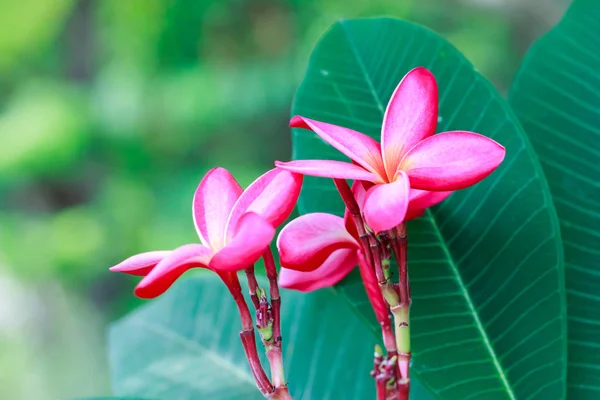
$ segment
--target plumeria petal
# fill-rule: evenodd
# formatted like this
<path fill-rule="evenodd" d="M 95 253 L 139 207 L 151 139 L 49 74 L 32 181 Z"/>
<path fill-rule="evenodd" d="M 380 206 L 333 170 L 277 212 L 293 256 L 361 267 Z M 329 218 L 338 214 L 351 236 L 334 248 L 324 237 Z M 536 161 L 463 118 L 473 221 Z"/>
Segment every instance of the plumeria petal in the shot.
<path fill-rule="evenodd" d="M 409 202 L 409 181 L 407 176 L 404 172 L 400 171 L 395 181 L 389 184 L 383 184 L 374 186 L 367 191 L 363 210 L 365 221 L 369 227 L 377 233 L 383 231 L 391 229 L 403 222 L 406 214 Z"/>
<path fill-rule="evenodd" d="M 434 134 L 436 128 L 438 115 L 438 93 L 436 80 L 432 73 L 425 68 L 419 67 L 412 70 L 406 74 L 393 93 L 385 111 L 382 128 L 381 149 L 385 166 L 389 180 L 393 178 L 403 157 L 407 151 L 422 140 Z"/>
<path fill-rule="evenodd" d="M 110 268 L 110 271 L 117 272 L 121 272 L 133 275 L 141 276 L 145 276 L 164 258 L 172 252 L 170 251 L 153 251 L 149 252 L 141 253 L 128 258 L 120 263 Z"/>
<path fill-rule="evenodd" d="M 237 227 L 238 222 L 243 215 L 248 212 L 256 213 L 270 223 L 273 227 L 277 227 L 288 218 L 296 204 L 302 185 L 303 176 L 286 170 L 276 168 L 269 171 L 258 178 L 246 189 L 235 204 L 231 212 L 227 226 L 227 236 L 229 239 Z"/>
<path fill-rule="evenodd" d="M 296 161 L 284 162 L 275 161 L 275 165 L 279 168 L 298 173 L 311 176 L 357 180 L 363 180 L 375 182 L 382 182 L 379 176 L 366 170 L 360 166 L 345 162 L 329 160 L 294 160 Z"/>
<path fill-rule="evenodd" d="M 410 189 L 409 198 L 409 211 L 414 210 L 423 210 L 427 208 L 431 207 L 441 202 L 447 198 L 453 191 L 437 192 L 427 191 L 415 189 Z"/>
<path fill-rule="evenodd" d="M 332 146 L 358 164 L 369 171 L 381 176 L 385 176 L 385 172 L 379 143 L 368 135 L 346 128 L 318 121 L 313 120 L 299 116 L 294 116 L 289 125 L 294 128 L 301 128 L 311 130 Z"/>
<path fill-rule="evenodd" d="M 197 232 L 202 243 L 206 246 L 217 250 L 223 247 L 224 234 L 228 218 L 235 203 L 243 192 L 243 190 L 231 174 L 225 168 L 214 168 L 207 173 L 200 183 L 195 193 L 193 200 L 193 217 Z"/>
<path fill-rule="evenodd" d="M 357 251 L 353 249 L 340 249 L 335 251 L 315 270 L 308 272 L 303 272 L 285 268 L 281 268 L 279 276 L 279 284 L 284 288 L 307 292 L 335 285 L 343 279 L 357 264 Z"/>
<path fill-rule="evenodd" d="M 415 189 L 410 189 L 409 198 L 409 205 L 405 219 L 407 221 L 420 217 L 424 214 L 426 209 L 440 203 L 453 193 L 452 191 L 440 192 L 434 192 Z"/>
<path fill-rule="evenodd" d="M 355 181 L 352 186 L 351 189 L 353 193 L 358 205 L 361 210 L 362 208 L 363 210 L 365 201 L 366 193 L 367 192 L 363 183 L 359 181 Z"/>
<path fill-rule="evenodd" d="M 317 268 L 330 256 L 332 252 L 341 248 L 358 248 L 358 244 L 345 228 L 343 219 L 335 215 L 324 213 L 310 213 L 296 218 L 284 227 L 279 236 L 277 242 L 281 265 L 286 268 L 301 271 L 311 271 Z"/>
<path fill-rule="evenodd" d="M 248 267 L 254 264 L 268 247 L 274 236 L 275 230 L 271 223 L 255 213 L 250 212 L 243 215 L 239 220 L 236 231 L 234 231 L 232 239 L 227 243 L 225 247 L 216 253 L 210 261 L 209 267 L 216 271 L 237 271 Z"/>
<path fill-rule="evenodd" d="M 186 244 L 172 251 L 157 264 L 136 287 L 134 293 L 141 298 L 153 298 L 158 296 L 165 292 L 181 275 L 191 268 L 196 267 L 200 267 L 207 268 L 213 253 L 211 249 L 199 244 Z"/>
<path fill-rule="evenodd" d="M 503 161 L 505 154 L 505 148 L 491 139 L 475 133 L 462 131 L 451 131 L 442 133 L 429 137 L 413 147 L 406 155 L 399 167 L 407 173 L 410 179 L 411 187 L 424 190 L 439 191 L 459 190 L 470 186 L 480 181 L 490 174 Z"/>

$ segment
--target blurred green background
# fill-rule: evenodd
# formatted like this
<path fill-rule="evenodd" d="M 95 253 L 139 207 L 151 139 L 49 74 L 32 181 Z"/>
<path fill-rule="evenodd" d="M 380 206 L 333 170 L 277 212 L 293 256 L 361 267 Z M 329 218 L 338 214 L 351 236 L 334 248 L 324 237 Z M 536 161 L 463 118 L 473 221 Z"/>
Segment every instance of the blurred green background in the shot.
<path fill-rule="evenodd" d="M 108 272 L 108 267 L 137 252 L 170 248 L 197 240 L 191 217 L 191 199 L 198 181 L 209 168 L 217 165 L 229 168 L 244 186 L 272 165 L 273 160 L 290 158 L 288 120 L 291 101 L 315 41 L 338 18 L 389 15 L 415 21 L 436 30 L 453 42 L 504 94 L 528 45 L 558 20 L 570 2 L 565 0 L 177 0 L 1 0 L 0 5 L 0 399 L 50 400 L 109 393 L 104 338 L 105 325 L 141 303 L 130 293 L 137 280 Z"/>

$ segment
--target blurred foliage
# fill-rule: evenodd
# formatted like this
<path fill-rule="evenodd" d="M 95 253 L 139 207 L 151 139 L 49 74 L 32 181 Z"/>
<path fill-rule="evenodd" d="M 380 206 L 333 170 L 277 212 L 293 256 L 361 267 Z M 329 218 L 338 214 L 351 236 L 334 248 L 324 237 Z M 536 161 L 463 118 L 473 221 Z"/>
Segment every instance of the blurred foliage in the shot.
<path fill-rule="evenodd" d="M 457 46 L 503 92 L 508 86 L 526 44 L 519 42 L 523 30 L 533 29 L 516 17 L 528 10 L 543 13 L 533 0 L 524 3 L 429 0 L 194 0 L 3 0 L 0 4 L 0 274 L 17 279 L 32 296 L 47 285 L 59 285 L 73 301 L 88 304 L 93 318 L 105 322 L 139 303 L 129 293 L 136 280 L 108 274 L 107 267 L 136 252 L 169 248 L 196 240 L 190 213 L 192 195 L 201 176 L 214 165 L 227 167 L 244 186 L 272 165 L 273 159 L 289 159 L 288 115 L 291 101 L 314 43 L 335 19 L 385 15 L 412 20 L 436 30 Z M 79 395 L 91 385 L 84 378 L 71 382 L 71 387 L 28 366 L 42 361 L 54 363 L 54 358 L 31 359 L 30 347 L 13 345 L 15 338 L 26 340 L 32 332 L 5 332 L 0 312 L 0 351 L 6 355 L 0 365 L 0 374 L 11 364 L 14 388 L 32 383 L 31 374 L 40 374 L 44 391 L 33 396 L 40 400 Z M 18 307 L 41 309 L 47 316 L 65 312 L 85 327 L 89 318 L 68 308 L 57 308 L 53 302 L 19 303 L 12 299 L 3 300 Z M 37 333 L 46 329 L 76 329 L 61 325 L 64 318 L 40 318 Z M 24 391 L 6 389 L 0 398 L 31 399 Z M 102 349 L 90 348 L 80 354 L 81 361 L 102 357 Z M 88 381 L 103 382 L 104 370 L 87 374 Z M 102 329 L 90 335 L 90 343 L 101 343 Z M 525 36 L 536 37 L 549 23 L 533 25 L 538 30 Z M 557 8 L 546 20 L 557 19 L 566 3 Z M 54 341 L 54 345 L 66 346 L 63 341 Z"/>

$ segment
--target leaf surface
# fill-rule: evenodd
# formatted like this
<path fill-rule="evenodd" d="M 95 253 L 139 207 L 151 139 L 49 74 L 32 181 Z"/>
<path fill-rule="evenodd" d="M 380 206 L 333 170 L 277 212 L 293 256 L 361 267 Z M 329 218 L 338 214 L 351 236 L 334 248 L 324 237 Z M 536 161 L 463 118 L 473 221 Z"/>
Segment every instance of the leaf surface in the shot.
<path fill-rule="evenodd" d="M 549 183 L 559 218 L 565 253 L 566 286 L 568 319 L 568 399 L 583 399 L 600 398 L 600 269 L 600 130 L 600 10 L 596 1 L 577 0 L 558 25 L 535 43 L 526 56 L 509 94 L 509 101 L 523 125 L 539 157 Z"/>
<path fill-rule="evenodd" d="M 293 114 L 347 127 L 367 134 L 379 140 L 383 114 L 391 94 L 402 77 L 414 67 L 423 66 L 431 70 L 438 80 L 440 108 L 438 131 L 469 130 L 491 137 L 507 148 L 505 162 L 487 179 L 471 188 L 457 192 L 442 204 L 409 224 L 409 265 L 413 296 L 411 331 L 414 354 L 414 374 L 441 399 L 564 399 L 565 384 L 566 348 L 563 256 L 558 222 L 546 181 L 532 148 L 517 119 L 501 96 L 452 45 L 436 34 L 418 25 L 388 18 L 339 21 L 316 45 L 303 82 L 295 98 Z M 299 205 L 301 213 L 321 211 L 341 214 L 344 206 L 329 179 L 306 177 Z M 293 129 L 293 159 L 345 159 L 342 155 L 308 130 Z M 373 331 L 378 335 L 378 329 L 357 274 L 352 274 L 337 287 L 355 310 L 367 319 Z"/>

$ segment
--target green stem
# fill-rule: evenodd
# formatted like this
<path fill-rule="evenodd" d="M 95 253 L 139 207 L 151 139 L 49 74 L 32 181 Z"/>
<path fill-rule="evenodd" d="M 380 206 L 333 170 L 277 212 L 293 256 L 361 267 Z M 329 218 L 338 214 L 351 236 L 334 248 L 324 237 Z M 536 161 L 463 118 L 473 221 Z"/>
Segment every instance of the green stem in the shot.
<path fill-rule="evenodd" d="M 284 387 L 288 385 L 285 379 L 284 367 L 283 366 L 282 352 L 281 348 L 275 347 L 268 350 L 266 354 L 270 364 L 272 379 L 273 383 L 275 387 Z"/>
<path fill-rule="evenodd" d="M 400 303 L 398 306 L 391 309 L 394 318 L 394 322 L 396 330 L 396 342 L 398 350 L 398 364 L 400 371 L 400 378 L 399 385 L 401 392 L 406 391 L 406 399 L 408 399 L 408 392 L 410 384 L 409 372 L 410 368 L 411 353 L 410 336 L 410 308 L 412 301 L 410 294 L 410 287 L 407 263 L 407 238 L 406 225 L 403 223 L 392 232 L 391 239 L 392 248 L 398 264 L 399 272 L 399 287 Z"/>
<path fill-rule="evenodd" d="M 292 398 L 287 387 L 280 387 L 275 390 L 275 391 L 270 398 L 270 399 L 275 400 L 292 400 Z"/>

